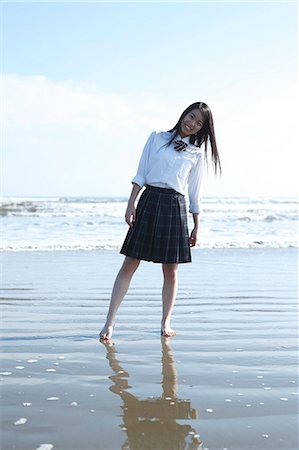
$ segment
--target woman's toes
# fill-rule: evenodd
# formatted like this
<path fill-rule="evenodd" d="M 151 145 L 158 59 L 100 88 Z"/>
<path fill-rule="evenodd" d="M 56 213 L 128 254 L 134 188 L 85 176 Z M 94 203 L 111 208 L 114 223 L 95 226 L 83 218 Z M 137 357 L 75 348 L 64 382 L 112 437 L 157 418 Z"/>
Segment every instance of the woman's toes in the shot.
<path fill-rule="evenodd" d="M 113 330 L 113 326 L 105 326 L 102 331 L 101 331 L 99 335 L 100 339 L 104 340 L 108 340 L 111 339 Z"/>
<path fill-rule="evenodd" d="M 161 335 L 165 337 L 171 337 L 176 335 L 176 332 L 174 330 L 170 329 L 163 329 L 165 330 L 161 330 Z"/>

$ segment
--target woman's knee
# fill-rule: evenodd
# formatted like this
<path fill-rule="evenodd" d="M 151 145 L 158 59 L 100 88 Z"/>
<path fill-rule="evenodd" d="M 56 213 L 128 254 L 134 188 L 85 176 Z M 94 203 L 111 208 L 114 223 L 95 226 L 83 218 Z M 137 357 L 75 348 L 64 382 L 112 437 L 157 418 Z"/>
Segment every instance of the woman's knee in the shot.
<path fill-rule="evenodd" d="M 164 279 L 168 281 L 175 281 L 177 277 L 177 273 L 178 265 L 176 264 L 163 264 L 163 271 Z"/>
<path fill-rule="evenodd" d="M 129 275 L 133 275 L 134 273 L 137 269 L 140 263 L 140 260 L 134 258 L 128 257 L 126 257 L 121 268 L 121 270 L 124 274 Z"/>

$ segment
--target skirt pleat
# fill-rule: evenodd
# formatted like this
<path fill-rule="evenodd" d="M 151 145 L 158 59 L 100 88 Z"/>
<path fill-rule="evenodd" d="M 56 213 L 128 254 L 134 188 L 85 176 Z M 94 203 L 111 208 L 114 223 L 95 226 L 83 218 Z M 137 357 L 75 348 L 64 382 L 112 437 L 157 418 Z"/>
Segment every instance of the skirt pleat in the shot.
<path fill-rule="evenodd" d="M 187 219 L 186 203 L 183 195 L 171 189 L 167 189 L 151 186 L 147 186 L 140 198 L 137 206 L 135 221 L 133 227 L 130 227 L 127 234 L 122 247 L 120 253 L 133 258 L 160 263 L 180 263 L 191 262 L 191 257 Z"/>

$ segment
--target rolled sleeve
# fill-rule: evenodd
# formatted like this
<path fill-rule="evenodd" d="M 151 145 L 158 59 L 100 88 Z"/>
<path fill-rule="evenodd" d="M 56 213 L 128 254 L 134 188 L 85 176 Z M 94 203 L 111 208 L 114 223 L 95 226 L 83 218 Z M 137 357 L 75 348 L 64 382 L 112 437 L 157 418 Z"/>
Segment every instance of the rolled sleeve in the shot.
<path fill-rule="evenodd" d="M 132 184 L 134 183 L 138 185 L 142 188 L 145 184 L 145 178 L 140 175 L 137 174 L 132 180 Z"/>
<path fill-rule="evenodd" d="M 132 183 L 136 183 L 138 185 L 142 188 L 146 183 L 146 175 L 148 171 L 148 167 L 150 151 L 150 148 L 154 138 L 155 132 L 152 132 L 148 138 L 146 143 L 143 149 L 141 157 L 139 163 L 136 175 L 135 176 L 132 180 Z"/>
<path fill-rule="evenodd" d="M 200 154 L 196 163 L 190 172 L 188 180 L 188 185 L 189 203 L 190 201 L 189 208 L 189 212 L 195 214 L 199 214 L 201 209 L 200 206 L 202 181 L 204 172 L 205 162 L 205 158 L 203 153 Z"/>

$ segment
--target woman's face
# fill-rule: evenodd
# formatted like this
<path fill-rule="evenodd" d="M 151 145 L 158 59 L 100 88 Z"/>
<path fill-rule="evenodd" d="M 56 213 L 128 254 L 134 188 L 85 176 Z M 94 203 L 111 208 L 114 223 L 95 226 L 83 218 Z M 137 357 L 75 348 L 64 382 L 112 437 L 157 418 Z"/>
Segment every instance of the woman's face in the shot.
<path fill-rule="evenodd" d="M 198 132 L 202 127 L 204 123 L 204 117 L 202 113 L 199 109 L 193 109 L 182 119 L 181 124 L 181 137 L 184 137 L 189 136 Z"/>

